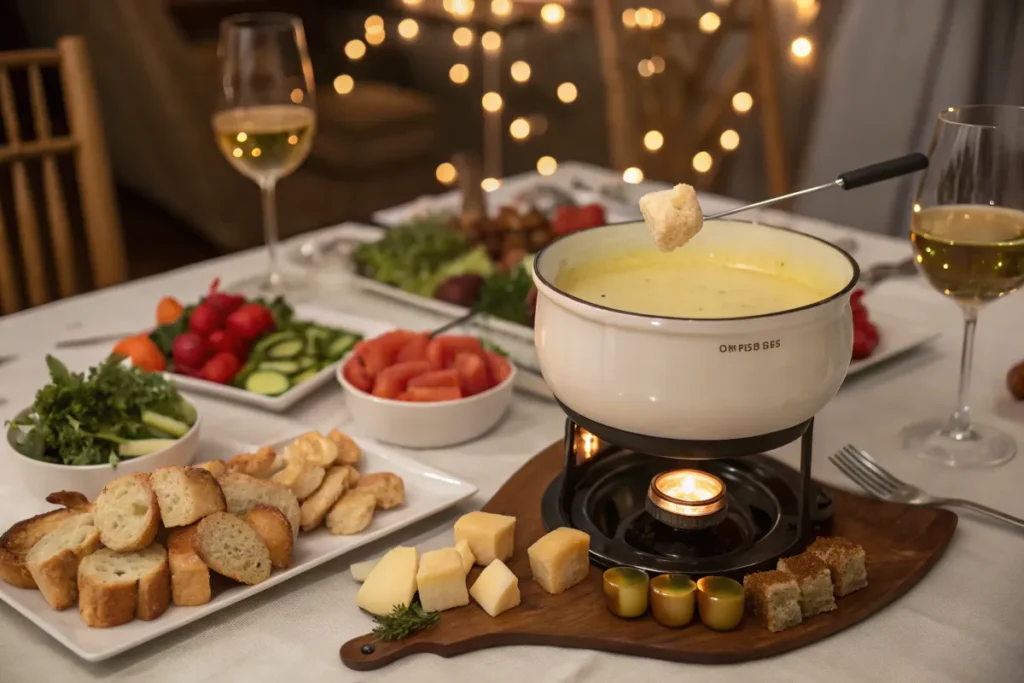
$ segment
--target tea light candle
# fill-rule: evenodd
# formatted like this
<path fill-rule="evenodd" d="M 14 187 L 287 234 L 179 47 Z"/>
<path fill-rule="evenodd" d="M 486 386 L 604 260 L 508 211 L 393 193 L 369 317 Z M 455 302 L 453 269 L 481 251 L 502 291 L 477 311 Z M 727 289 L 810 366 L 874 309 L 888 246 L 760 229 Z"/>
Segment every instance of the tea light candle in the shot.
<path fill-rule="evenodd" d="M 656 577 L 650 581 L 650 604 L 653 618 L 661 624 L 668 627 L 680 627 L 690 623 L 694 615 L 696 594 L 696 585 L 688 576 L 681 574 L 664 574 Z"/>
<path fill-rule="evenodd" d="M 633 567 L 617 567 L 605 571 L 603 575 L 603 586 L 608 609 L 617 616 L 623 618 L 633 618 L 641 616 L 646 612 L 648 605 L 649 579 L 646 573 Z"/>
<path fill-rule="evenodd" d="M 699 579 L 696 585 L 697 591 L 699 616 L 704 625 L 712 629 L 722 631 L 732 630 L 738 626 L 742 620 L 744 612 L 744 591 L 742 585 L 736 581 L 728 578 L 715 576 L 709 576 Z"/>
<path fill-rule="evenodd" d="M 646 511 L 657 519 L 671 526 L 684 529 L 699 529 L 717 524 L 727 513 L 727 503 L 725 481 L 707 472 L 689 469 L 679 469 L 661 473 L 652 479 L 645 504 Z"/>

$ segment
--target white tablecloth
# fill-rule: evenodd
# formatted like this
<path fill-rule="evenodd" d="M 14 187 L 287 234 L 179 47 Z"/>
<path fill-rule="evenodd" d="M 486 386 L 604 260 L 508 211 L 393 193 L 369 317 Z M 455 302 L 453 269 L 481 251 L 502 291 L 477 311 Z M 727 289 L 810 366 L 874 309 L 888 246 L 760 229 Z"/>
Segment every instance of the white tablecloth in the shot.
<path fill-rule="evenodd" d="M 342 642 L 368 631 L 372 622 L 353 606 L 357 586 L 346 572 L 350 563 L 377 555 L 398 542 L 428 549 L 450 544 L 450 522 L 464 510 L 482 506 L 511 474 L 537 452 L 562 436 L 563 416 L 553 403 L 518 395 L 508 418 L 485 439 L 452 449 L 412 453 L 417 458 L 471 481 L 481 490 L 467 505 L 434 518 L 111 660 L 96 664 L 84 663 L 7 606 L 0 604 L 0 683 L 104 680 L 197 683 L 208 681 L 361 681 L 641 681 L 670 680 L 789 682 L 795 681 L 1024 682 L 1024 595 L 1019 585 L 1024 565 L 1024 534 L 965 515 L 945 556 L 911 593 L 870 619 L 820 643 L 771 659 L 734 666 L 683 665 L 587 651 L 537 647 L 499 648 L 448 659 L 419 654 L 375 672 L 359 673 L 344 668 L 337 654 Z M 940 322 L 945 333 L 927 348 L 850 380 L 819 416 L 816 425 L 815 477 L 830 483 L 850 487 L 826 456 L 849 441 L 869 449 L 900 475 L 936 493 L 972 498 L 1024 517 L 1024 454 L 996 470 L 963 472 L 937 468 L 899 452 L 896 432 L 907 422 L 948 412 L 955 393 L 961 329 L 958 309 L 916 280 L 886 283 L 870 295 L 869 306 Z M 216 275 L 229 281 L 260 270 L 265 263 L 262 251 L 227 257 L 0 319 L 0 356 L 17 352 L 20 360 L 0 366 L 0 421 L 11 418 L 46 378 L 42 355 L 56 339 L 141 328 L 151 321 L 156 301 L 167 293 L 185 300 L 201 294 Z M 973 403 L 976 415 L 1014 434 L 1024 445 L 1024 405 L 1015 404 L 1005 390 L 1005 371 L 1024 356 L 1024 296 L 1014 296 L 983 313 L 977 337 Z M 326 427 L 348 421 L 339 390 L 331 386 L 281 417 L 198 397 L 209 436 L 254 442 L 294 432 L 299 426 Z M 326 305 L 415 327 L 436 326 L 438 318 L 337 285 L 320 302 Z M 0 528 L 46 508 L 19 495 L 18 484 L 0 462 Z M 889 238 L 857 234 L 857 256 L 863 265 L 906 256 L 908 245 Z M 103 356 L 105 348 L 62 350 L 60 356 L 81 369 Z M 788 222 L 829 239 L 850 233 L 819 222 L 787 217 Z M 777 455 L 796 465 L 796 448 L 788 446 Z M 345 427 L 360 435 L 357 423 Z"/>

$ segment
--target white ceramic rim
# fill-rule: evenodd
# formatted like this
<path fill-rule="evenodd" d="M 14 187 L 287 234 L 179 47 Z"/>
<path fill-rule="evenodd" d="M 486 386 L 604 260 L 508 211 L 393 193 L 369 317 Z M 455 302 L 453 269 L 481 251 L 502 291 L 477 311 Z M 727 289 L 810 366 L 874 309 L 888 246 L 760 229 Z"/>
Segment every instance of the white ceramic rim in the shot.
<path fill-rule="evenodd" d="M 344 377 L 343 370 L 345 364 L 351 356 L 352 352 L 343 357 L 339 362 L 336 374 L 339 382 L 344 390 L 361 395 L 375 404 L 383 406 L 399 406 L 414 409 L 429 409 L 434 406 L 449 405 L 467 405 L 478 400 L 482 400 L 501 389 L 506 385 L 515 381 L 517 369 L 514 363 L 505 356 L 503 356 L 510 367 L 511 373 L 505 380 L 485 391 L 472 396 L 440 401 L 421 402 L 405 401 L 377 397 L 350 384 Z"/>
<path fill-rule="evenodd" d="M 657 324 L 664 322 L 708 324 L 761 320 L 777 316 L 809 310 L 836 300 L 854 290 L 859 279 L 860 271 L 859 264 L 849 253 L 832 243 L 822 238 L 790 228 L 752 221 L 734 220 L 730 218 L 728 221 L 742 223 L 767 229 L 785 232 L 823 244 L 845 257 L 852 269 L 851 278 L 848 283 L 836 292 L 814 302 L 799 307 L 748 316 L 721 318 L 697 318 L 666 316 L 657 316 L 614 308 L 590 302 L 563 291 L 543 276 L 540 269 L 543 258 L 553 245 L 563 240 L 578 238 L 588 232 L 613 228 L 629 224 L 642 224 L 644 221 L 628 221 L 609 224 L 572 232 L 557 238 L 536 254 L 533 261 L 534 281 L 541 284 L 551 298 L 562 297 L 578 305 L 610 317 L 625 316 L 619 320 L 625 322 Z"/>
<path fill-rule="evenodd" d="M 19 427 L 13 424 L 6 430 L 4 437 L 13 453 L 38 466 L 71 471 L 98 471 L 102 469 L 114 469 L 116 465 L 107 464 L 93 465 L 69 465 L 53 463 L 35 459 L 25 455 L 19 451 L 10 443 L 9 438 L 10 432 Z M 202 419 L 197 409 L 196 420 L 186 434 L 175 439 L 175 443 L 152 453 L 132 458 L 122 458 L 121 462 L 140 462 L 159 455 L 176 446 L 195 432 L 200 426 Z M 31 411 L 31 406 L 19 411 L 16 415 L 20 416 L 27 411 Z M 193 403 L 182 397 L 190 405 L 195 408 Z"/>

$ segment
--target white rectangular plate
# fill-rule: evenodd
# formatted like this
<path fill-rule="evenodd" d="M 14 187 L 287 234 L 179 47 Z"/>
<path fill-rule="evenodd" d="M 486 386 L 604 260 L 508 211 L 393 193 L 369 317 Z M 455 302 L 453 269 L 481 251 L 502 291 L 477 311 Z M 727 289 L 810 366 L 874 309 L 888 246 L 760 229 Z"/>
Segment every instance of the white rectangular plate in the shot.
<path fill-rule="evenodd" d="M 879 344 L 868 358 L 852 362 L 847 373 L 850 376 L 896 357 L 933 340 L 941 334 L 940 329 L 925 322 L 909 320 L 903 316 L 898 316 L 872 306 L 869 300 L 867 306 L 870 318 L 879 331 Z"/>
<path fill-rule="evenodd" d="M 425 465 L 394 450 L 372 441 L 356 439 L 364 453 L 359 469 L 364 473 L 388 471 L 399 475 L 404 480 L 406 503 L 394 509 L 376 512 L 371 525 L 361 533 L 349 536 L 333 536 L 323 527 L 309 534 L 301 533 L 295 547 L 292 566 L 286 570 L 275 570 L 267 581 L 253 586 L 234 585 L 216 592 L 211 602 L 199 607 L 169 607 L 165 613 L 153 621 L 136 620 L 121 626 L 105 629 L 95 629 L 85 626 L 76 607 L 58 612 L 50 608 L 38 590 L 20 589 L 0 581 L 0 598 L 81 658 L 91 662 L 101 661 L 133 648 L 290 579 L 323 563 L 385 536 L 467 499 L 476 493 L 476 487 L 443 472 Z"/>
<path fill-rule="evenodd" d="M 203 394 L 275 412 L 282 412 L 287 410 L 297 402 L 308 396 L 333 378 L 337 367 L 337 363 L 327 366 L 310 379 L 290 389 L 281 395 L 272 397 L 258 394 L 234 386 L 218 384 L 197 378 L 174 374 L 168 375 L 182 391 Z M 334 311 L 310 305 L 299 305 L 294 308 L 296 320 L 311 322 L 359 334 L 370 339 L 394 328 L 392 324 L 342 312 Z"/>

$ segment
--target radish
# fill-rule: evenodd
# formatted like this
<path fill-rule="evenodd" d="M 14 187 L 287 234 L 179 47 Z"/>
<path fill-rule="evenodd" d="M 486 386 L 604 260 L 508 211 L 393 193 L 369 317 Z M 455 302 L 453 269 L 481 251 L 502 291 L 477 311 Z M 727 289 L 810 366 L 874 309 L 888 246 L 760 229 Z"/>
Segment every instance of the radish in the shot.
<path fill-rule="evenodd" d="M 172 347 L 172 354 L 176 366 L 191 368 L 201 368 L 210 356 L 211 351 L 205 340 L 195 332 L 186 332 L 175 338 Z"/>

